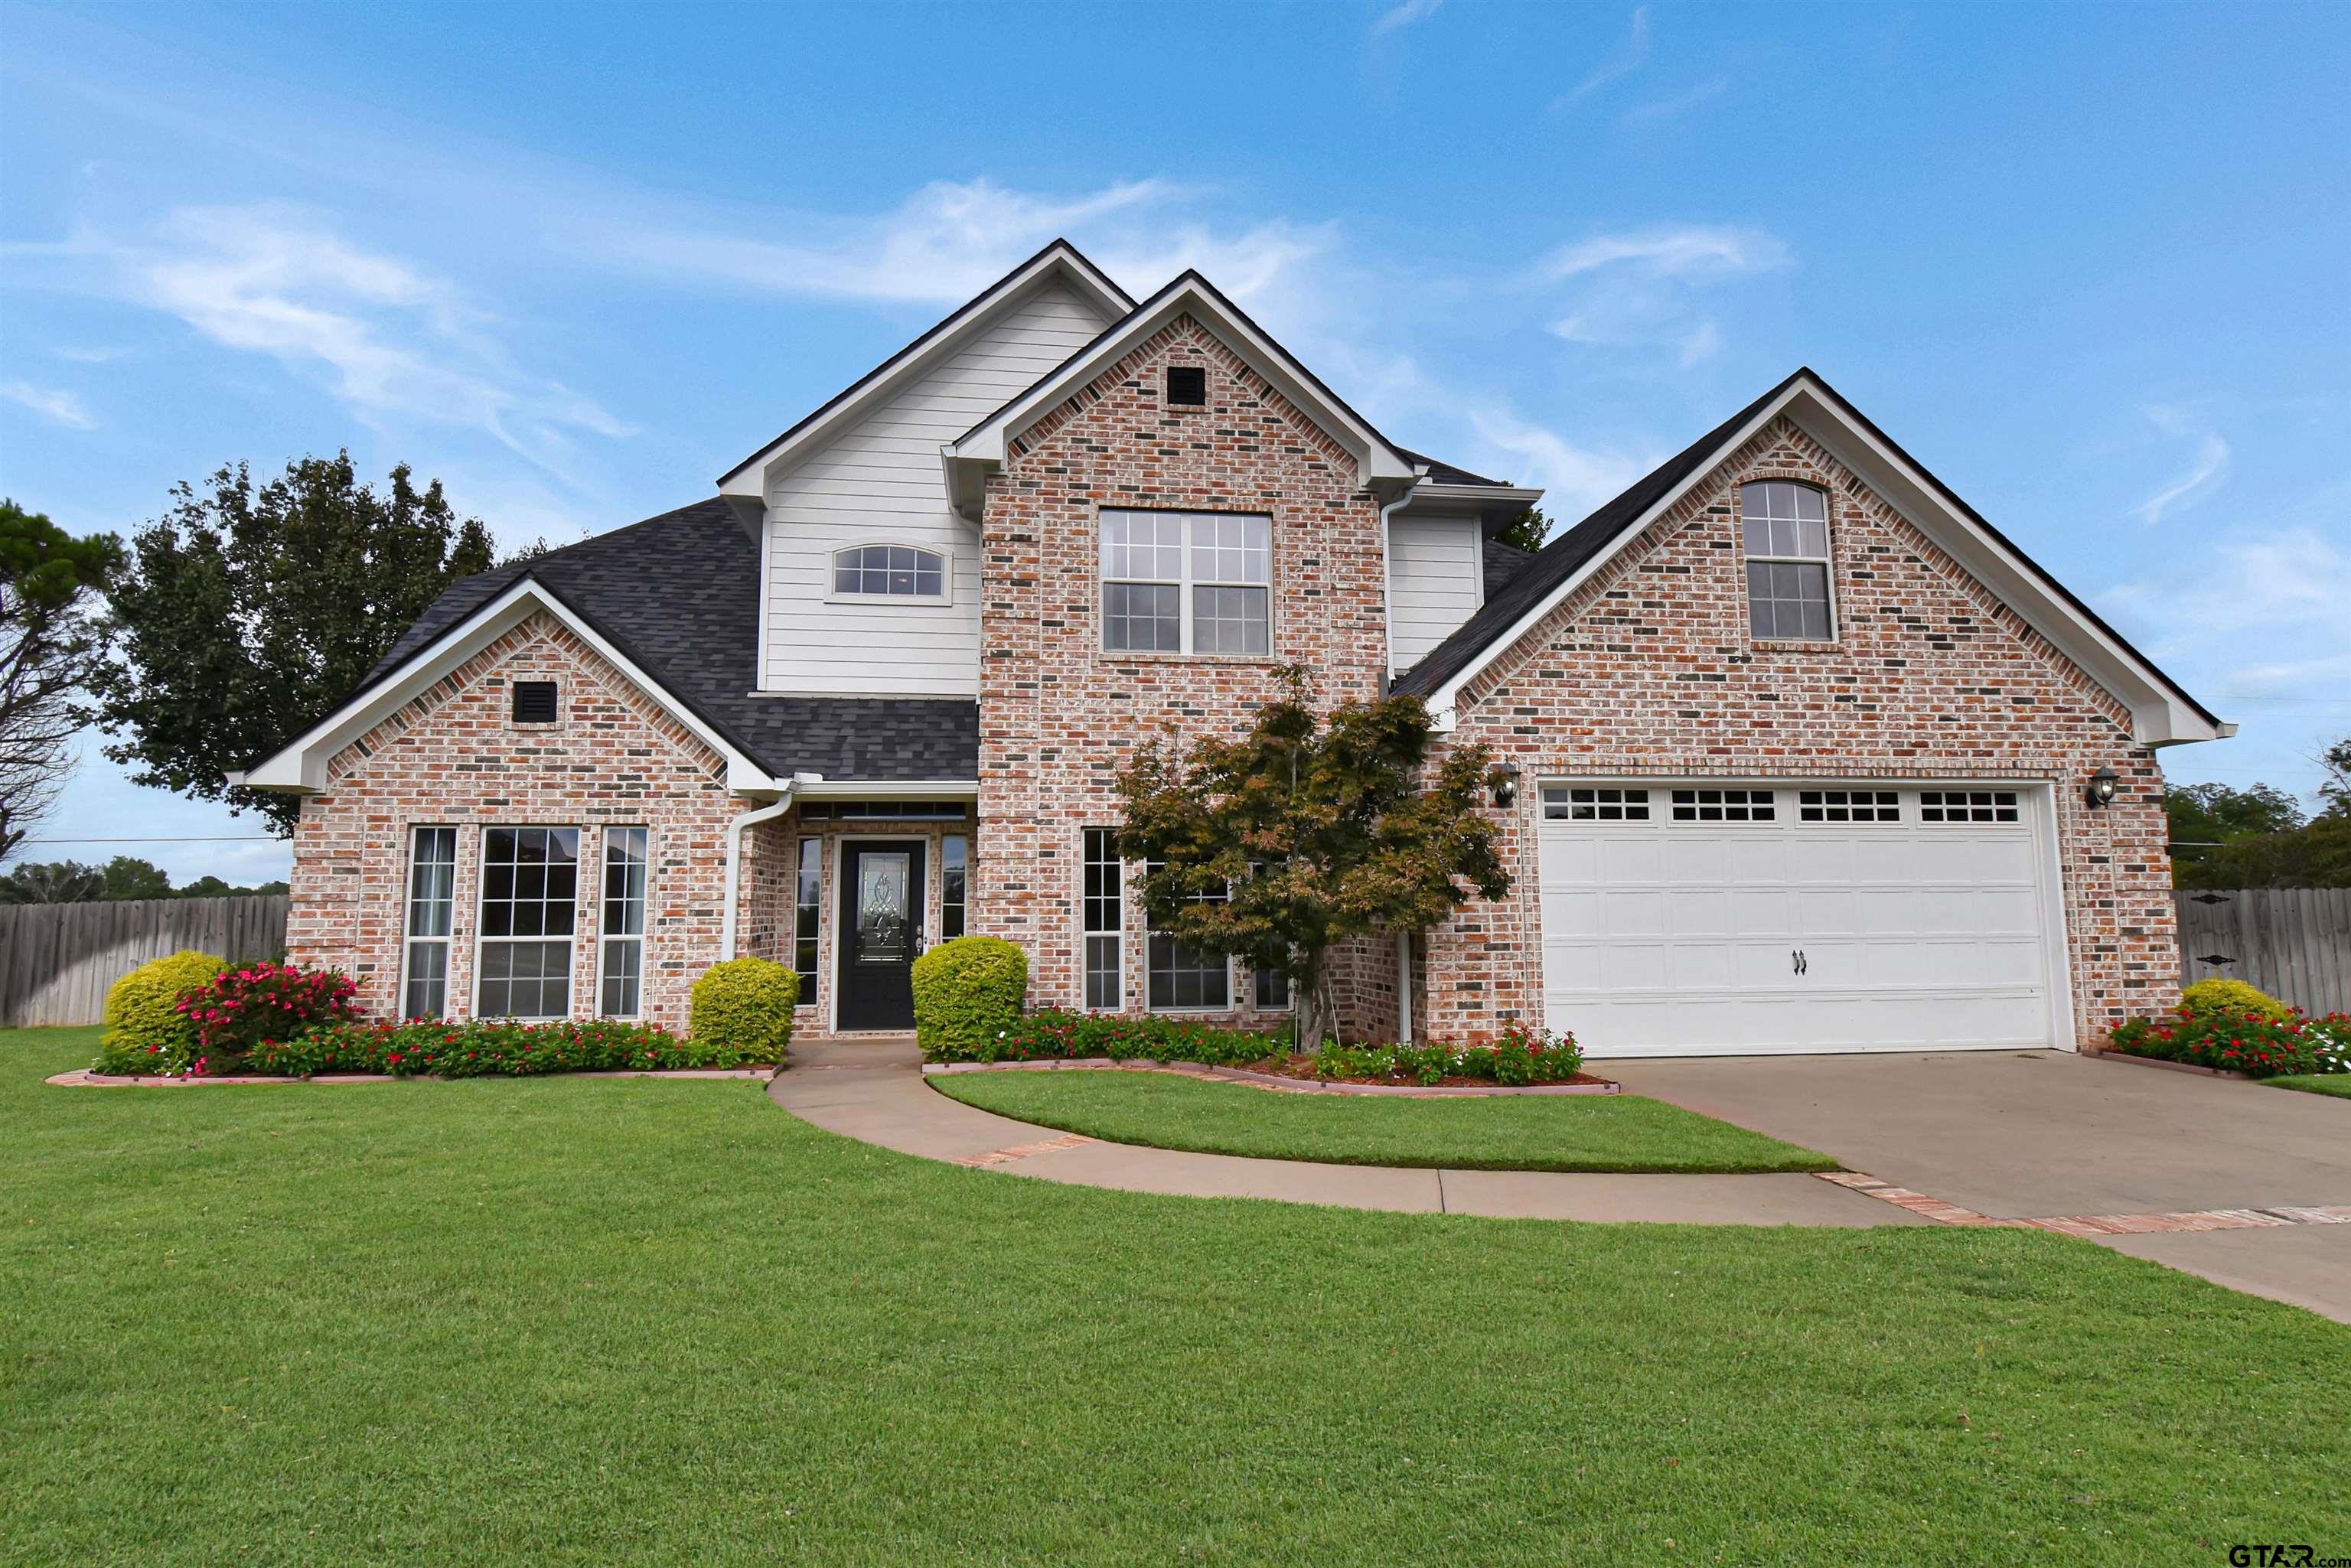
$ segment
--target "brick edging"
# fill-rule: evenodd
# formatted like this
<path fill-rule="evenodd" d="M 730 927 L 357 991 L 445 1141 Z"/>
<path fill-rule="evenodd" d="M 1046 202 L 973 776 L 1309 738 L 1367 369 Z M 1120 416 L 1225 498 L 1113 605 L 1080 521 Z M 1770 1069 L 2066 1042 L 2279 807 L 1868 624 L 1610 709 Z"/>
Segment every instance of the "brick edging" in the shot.
<path fill-rule="evenodd" d="M 281 1075 L 230 1075 L 180 1078 L 105 1075 L 86 1069 L 48 1076 L 44 1082 L 54 1086 L 169 1088 L 202 1086 L 250 1086 L 296 1084 L 342 1085 L 419 1082 L 456 1082 L 438 1075 L 417 1074 L 405 1078 L 386 1074 L 322 1074 L 307 1077 Z M 696 1079 L 770 1079 L 778 1069 L 765 1066 L 737 1069 L 661 1070 L 597 1070 L 550 1073 L 473 1075 L 486 1078 L 546 1078 L 561 1077 Z"/>
<path fill-rule="evenodd" d="M 921 1070 L 925 1076 L 1000 1071 L 1146 1071 L 1238 1082 L 1281 1092 L 1423 1098 L 1614 1094 L 1622 1092 L 1622 1085 L 1611 1080 L 1593 1083 L 1559 1083 L 1517 1086 L 1423 1086 L 1314 1081 L 1186 1061 L 1158 1061 L 1146 1059 L 1114 1059 L 1107 1057 L 987 1062 L 924 1063 Z"/>
<path fill-rule="evenodd" d="M 2150 1057 L 2126 1051 L 2102 1049 L 2083 1051 L 2080 1054 L 2091 1060 L 2104 1060 L 2180 1072 L 2247 1082 L 2253 1082 L 2251 1075 L 2241 1071 L 2209 1068 L 2193 1064 Z"/>

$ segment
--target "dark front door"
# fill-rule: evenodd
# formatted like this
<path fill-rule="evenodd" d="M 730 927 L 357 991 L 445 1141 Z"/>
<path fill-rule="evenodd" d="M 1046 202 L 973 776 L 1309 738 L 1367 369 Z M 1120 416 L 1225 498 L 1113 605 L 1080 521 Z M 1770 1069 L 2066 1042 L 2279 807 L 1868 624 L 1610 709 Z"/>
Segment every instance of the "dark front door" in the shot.
<path fill-rule="evenodd" d="M 845 1030 L 912 1029 L 914 1022 L 910 968 L 922 946 L 925 845 L 920 841 L 844 841 L 841 857 L 844 909 L 840 956 L 840 1028 Z"/>

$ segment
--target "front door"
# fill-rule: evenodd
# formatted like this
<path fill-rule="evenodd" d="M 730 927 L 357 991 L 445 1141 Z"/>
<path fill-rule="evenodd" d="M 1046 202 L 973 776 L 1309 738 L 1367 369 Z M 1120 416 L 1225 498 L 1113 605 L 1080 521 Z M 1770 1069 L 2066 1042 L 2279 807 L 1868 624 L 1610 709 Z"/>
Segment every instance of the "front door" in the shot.
<path fill-rule="evenodd" d="M 910 966 L 922 948 L 925 844 L 919 841 L 864 841 L 844 840 L 841 857 L 844 907 L 840 946 L 840 1029 L 846 1030 L 909 1030 L 914 1023 Z"/>

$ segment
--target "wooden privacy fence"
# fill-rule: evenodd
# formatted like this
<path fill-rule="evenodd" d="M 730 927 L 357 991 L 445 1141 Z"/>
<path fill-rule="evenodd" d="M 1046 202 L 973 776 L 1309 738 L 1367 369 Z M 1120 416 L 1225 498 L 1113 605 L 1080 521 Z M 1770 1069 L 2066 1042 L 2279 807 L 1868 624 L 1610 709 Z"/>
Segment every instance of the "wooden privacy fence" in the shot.
<path fill-rule="evenodd" d="M 275 956 L 284 949 L 287 920 L 287 896 L 271 895 L 0 906 L 0 1027 L 100 1022 L 105 994 L 116 979 L 146 961 L 183 949 L 195 949 L 239 961 Z"/>
<path fill-rule="evenodd" d="M 2182 959 L 2182 984 L 2210 977 L 2238 978 L 2310 1013 L 2351 1012 L 2351 889 L 2252 889 L 2175 892 Z"/>

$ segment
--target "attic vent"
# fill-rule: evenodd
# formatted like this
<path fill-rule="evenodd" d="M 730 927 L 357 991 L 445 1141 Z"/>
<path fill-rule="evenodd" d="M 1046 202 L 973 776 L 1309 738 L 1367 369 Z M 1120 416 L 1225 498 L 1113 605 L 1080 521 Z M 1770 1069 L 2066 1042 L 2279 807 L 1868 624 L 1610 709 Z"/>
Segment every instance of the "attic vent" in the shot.
<path fill-rule="evenodd" d="M 554 723 L 559 716 L 558 683 L 549 681 L 516 682 L 512 687 L 512 718 L 515 723 Z"/>
<path fill-rule="evenodd" d="M 1205 368 L 1196 366 L 1169 366 L 1166 371 L 1166 401 L 1169 406 L 1205 406 L 1207 400 L 1206 377 Z"/>

